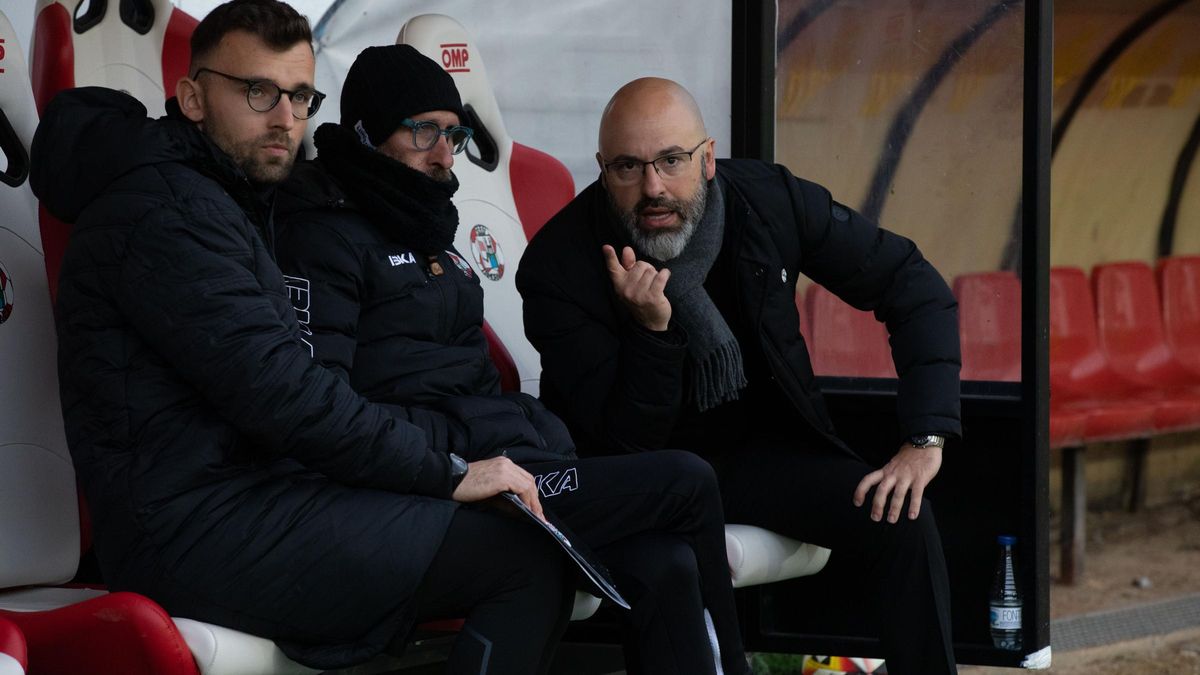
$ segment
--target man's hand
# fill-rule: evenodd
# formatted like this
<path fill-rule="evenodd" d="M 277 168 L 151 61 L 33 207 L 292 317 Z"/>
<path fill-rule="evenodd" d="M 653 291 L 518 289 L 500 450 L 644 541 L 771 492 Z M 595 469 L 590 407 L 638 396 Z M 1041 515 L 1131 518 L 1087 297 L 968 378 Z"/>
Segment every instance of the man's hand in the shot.
<path fill-rule="evenodd" d="M 877 486 L 871 509 L 871 519 L 880 522 L 886 509 L 888 523 L 897 523 L 905 498 L 911 492 L 908 513 L 909 520 L 914 520 L 919 516 L 924 489 L 936 475 L 941 465 L 942 449 L 934 446 L 919 449 L 906 442 L 897 453 L 884 467 L 865 476 L 856 489 L 853 498 L 855 506 L 862 506 L 867 493 L 872 487 Z M 891 495 L 890 509 L 887 503 Z"/>
<path fill-rule="evenodd" d="M 653 331 L 666 331 L 671 314 L 671 306 L 663 291 L 671 274 L 668 269 L 657 270 L 646 261 L 637 261 L 632 247 L 624 247 L 619 261 L 613 247 L 605 244 L 602 248 L 609 274 L 618 296 L 642 326 Z"/>
<path fill-rule="evenodd" d="M 537 487 L 533 476 L 506 457 L 498 457 L 469 463 L 467 473 L 452 495 L 453 500 L 464 503 L 481 501 L 506 491 L 514 492 L 540 519 L 545 520 L 544 513 L 539 501 Z"/>

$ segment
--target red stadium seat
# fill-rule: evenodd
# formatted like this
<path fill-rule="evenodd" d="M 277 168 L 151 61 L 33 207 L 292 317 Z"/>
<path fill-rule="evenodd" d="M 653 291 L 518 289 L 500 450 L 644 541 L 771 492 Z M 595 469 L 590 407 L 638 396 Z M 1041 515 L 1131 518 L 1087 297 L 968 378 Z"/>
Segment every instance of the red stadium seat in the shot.
<path fill-rule="evenodd" d="M 1164 329 L 1167 343 L 1176 362 L 1192 376 L 1200 376 L 1200 256 L 1176 256 L 1159 260 L 1159 276 L 1161 291 Z"/>
<path fill-rule="evenodd" d="M 1167 432 L 1200 428 L 1200 377 L 1183 368 L 1175 359 L 1164 334 L 1159 292 L 1153 270 L 1144 262 L 1122 262 L 1097 265 L 1092 276 L 1096 299 L 1097 328 L 1101 345 L 1114 371 L 1133 384 L 1147 390 L 1140 398 L 1155 403 L 1154 426 L 1156 431 Z"/>
<path fill-rule="evenodd" d="M 0 618 L 0 675 L 24 675 L 28 667 L 27 648 L 24 636 L 17 626 L 4 618 Z"/>
<path fill-rule="evenodd" d="M 814 373 L 819 376 L 895 378 L 896 374 L 890 351 L 886 326 L 875 319 L 874 314 L 853 308 L 819 285 L 813 284 L 806 292 L 806 305 L 811 334 L 810 352 Z"/>
<path fill-rule="evenodd" d="M 961 376 L 962 380 L 1019 381 L 1021 377 L 1021 287 L 1019 281 L 1012 272 L 990 272 L 962 275 L 955 279 L 953 289 L 959 304 L 959 324 L 962 353 L 962 367 Z"/>
<path fill-rule="evenodd" d="M 812 349 L 811 330 L 811 323 L 805 300 L 805 294 L 798 290 L 794 296 L 795 304 L 799 317 L 799 332 L 804 339 L 810 351 Z"/>
<path fill-rule="evenodd" d="M 1085 414 L 1083 441 L 1106 441 L 1146 437 L 1153 432 L 1155 405 L 1141 400 L 1142 391 L 1112 370 L 1099 344 L 1092 296 L 1085 273 L 1077 268 L 1055 268 L 1051 270 L 1049 292 L 1051 417 L 1064 410 Z"/>

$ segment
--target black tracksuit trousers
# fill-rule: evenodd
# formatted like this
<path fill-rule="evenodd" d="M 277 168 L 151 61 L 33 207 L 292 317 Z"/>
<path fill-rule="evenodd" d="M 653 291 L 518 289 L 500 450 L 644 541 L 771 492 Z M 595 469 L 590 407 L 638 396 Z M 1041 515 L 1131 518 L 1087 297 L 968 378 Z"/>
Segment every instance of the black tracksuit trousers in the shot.
<path fill-rule="evenodd" d="M 784 535 L 832 549 L 834 555 L 861 563 L 864 583 L 872 584 L 871 595 L 879 601 L 874 614 L 880 618 L 880 636 L 890 675 L 941 675 L 957 673 L 952 650 L 948 576 L 931 502 L 924 500 L 918 520 L 908 520 L 906 507 L 897 523 L 875 522 L 869 519 L 873 489 L 861 508 L 853 505 L 853 492 L 863 477 L 875 468 L 835 449 L 798 448 L 795 442 L 747 439 L 723 452 L 704 452 L 718 472 L 728 522 L 756 525 Z"/>
<path fill-rule="evenodd" d="M 708 463 L 689 452 L 667 451 L 654 453 L 533 464 L 524 466 L 538 479 L 542 501 L 605 563 L 632 610 L 626 614 L 625 659 L 629 675 L 744 675 L 749 672 L 742 646 L 729 576 L 721 502 L 715 474 Z M 544 672 L 569 614 L 573 591 L 572 564 L 541 530 L 525 522 L 469 505 L 459 510 L 418 594 L 419 620 L 467 616 L 466 623 L 452 650 L 449 672 L 455 675 L 522 675 Z"/>

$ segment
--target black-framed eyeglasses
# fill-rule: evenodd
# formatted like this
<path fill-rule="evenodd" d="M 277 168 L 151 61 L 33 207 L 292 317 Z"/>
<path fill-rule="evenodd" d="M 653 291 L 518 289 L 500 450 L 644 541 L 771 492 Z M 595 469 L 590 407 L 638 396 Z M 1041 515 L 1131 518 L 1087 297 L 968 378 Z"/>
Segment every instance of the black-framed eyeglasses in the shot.
<path fill-rule="evenodd" d="M 689 151 L 664 154 L 650 161 L 644 161 L 633 158 L 615 160 L 611 162 L 606 162 L 602 165 L 612 181 L 619 185 L 633 185 L 641 182 L 644 175 L 644 170 L 647 165 L 652 165 L 660 177 L 664 179 L 676 178 L 685 174 L 691 164 L 694 153 L 711 139 L 707 137 Z"/>
<path fill-rule="evenodd" d="M 208 68 L 199 68 L 194 77 L 206 72 L 218 75 L 232 81 L 244 84 L 246 88 L 246 99 L 250 108 L 257 112 L 268 112 L 277 106 L 283 94 L 288 95 L 292 108 L 292 114 L 296 119 L 305 120 L 315 115 L 326 95 L 314 89 L 285 90 L 270 80 L 256 80 L 239 77 Z"/>
<path fill-rule="evenodd" d="M 467 145 L 473 136 L 473 129 L 458 125 L 453 126 L 442 129 L 435 122 L 427 120 L 414 120 L 406 118 L 400 123 L 411 130 L 413 146 L 420 151 L 427 151 L 433 148 L 442 136 L 446 137 L 451 147 L 452 154 L 459 154 L 465 150 Z"/>

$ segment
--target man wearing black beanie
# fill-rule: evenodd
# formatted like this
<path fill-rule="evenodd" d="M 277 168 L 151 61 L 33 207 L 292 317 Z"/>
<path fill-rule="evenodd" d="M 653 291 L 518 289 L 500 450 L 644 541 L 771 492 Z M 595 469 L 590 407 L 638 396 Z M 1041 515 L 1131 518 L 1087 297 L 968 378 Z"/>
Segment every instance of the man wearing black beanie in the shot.
<path fill-rule="evenodd" d="M 630 673 L 748 674 L 735 613 L 725 549 L 722 508 L 711 466 L 684 452 L 578 460 L 567 428 L 533 396 L 501 390 L 483 331 L 483 297 L 479 279 L 452 244 L 459 217 L 451 198 L 459 186 L 451 168 L 473 136 L 454 80 L 439 65 L 405 44 L 364 49 L 348 72 L 341 96 L 341 124 L 324 124 L 316 132 L 317 159 L 300 165 L 279 191 L 277 258 L 298 299 L 296 308 L 315 360 L 339 374 L 363 395 L 424 430 L 432 450 L 446 453 L 460 470 L 452 499 L 461 502 L 423 581 L 416 608 L 418 617 L 467 616 L 470 633 L 459 638 L 492 649 L 491 673 L 544 672 L 549 660 L 540 653 L 529 667 L 518 660 L 529 653 L 525 616 L 483 599 L 480 592 L 504 578 L 507 550 L 492 532 L 513 522 L 479 505 L 506 489 L 491 478 L 501 474 L 537 484 L 529 506 L 554 512 L 609 568 L 633 610 L 625 614 L 627 667 Z M 497 666 L 498 653 L 511 660 Z"/>

